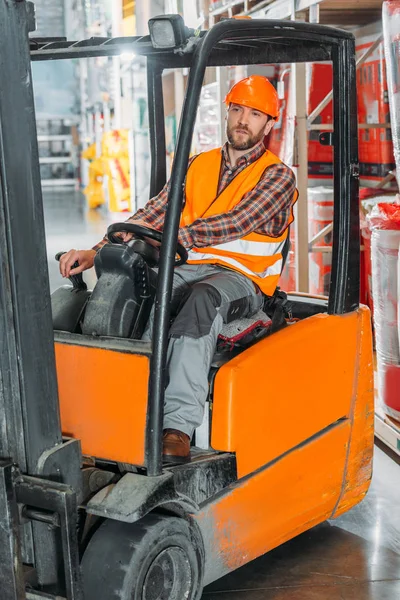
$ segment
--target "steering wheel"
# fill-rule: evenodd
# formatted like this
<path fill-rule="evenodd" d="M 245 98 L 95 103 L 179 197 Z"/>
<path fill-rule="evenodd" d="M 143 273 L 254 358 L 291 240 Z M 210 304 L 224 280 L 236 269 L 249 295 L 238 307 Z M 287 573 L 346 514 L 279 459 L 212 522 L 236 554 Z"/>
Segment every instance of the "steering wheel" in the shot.
<path fill-rule="evenodd" d="M 107 237 L 110 242 L 121 244 L 121 238 L 113 234 L 120 232 L 126 232 L 134 234 L 135 237 L 146 242 L 145 238 L 149 238 L 158 242 L 161 243 L 162 239 L 162 233 L 154 229 L 133 223 L 125 222 L 120 223 L 114 223 L 109 226 L 107 230 Z M 178 242 L 176 252 L 180 258 L 175 261 L 175 266 L 179 266 L 187 262 L 188 252 L 182 244 Z"/>

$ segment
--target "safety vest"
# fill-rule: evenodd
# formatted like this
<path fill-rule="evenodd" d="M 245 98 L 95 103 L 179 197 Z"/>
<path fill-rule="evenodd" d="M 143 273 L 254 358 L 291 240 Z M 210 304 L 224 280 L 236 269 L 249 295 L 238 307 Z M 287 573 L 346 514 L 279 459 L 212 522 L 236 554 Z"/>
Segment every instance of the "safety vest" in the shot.
<path fill-rule="evenodd" d="M 242 200 L 243 196 L 257 185 L 267 167 L 282 162 L 277 156 L 268 151 L 244 169 L 217 195 L 222 157 L 221 148 L 199 154 L 193 161 L 188 170 L 185 189 L 186 201 L 180 223 L 180 227 L 189 226 L 198 219 L 210 217 L 230 211 Z M 275 238 L 253 232 L 236 240 L 208 247 L 200 248 L 193 247 L 189 252 L 188 263 L 207 263 L 218 264 L 240 272 L 255 282 L 265 295 L 273 295 L 281 273 L 283 261 L 282 252 L 288 233 L 288 227 L 281 236 Z M 291 206 L 297 201 L 298 193 L 296 189 Z M 293 210 L 288 223 L 293 222 Z"/>

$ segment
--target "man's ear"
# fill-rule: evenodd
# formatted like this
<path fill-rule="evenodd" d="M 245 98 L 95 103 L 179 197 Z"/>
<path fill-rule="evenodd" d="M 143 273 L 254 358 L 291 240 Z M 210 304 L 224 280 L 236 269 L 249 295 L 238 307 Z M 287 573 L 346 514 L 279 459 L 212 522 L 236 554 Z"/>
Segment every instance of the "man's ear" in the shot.
<path fill-rule="evenodd" d="M 264 135 L 267 136 L 270 132 L 274 126 L 276 122 L 276 120 L 272 118 L 270 118 L 267 122 L 265 126 Z"/>

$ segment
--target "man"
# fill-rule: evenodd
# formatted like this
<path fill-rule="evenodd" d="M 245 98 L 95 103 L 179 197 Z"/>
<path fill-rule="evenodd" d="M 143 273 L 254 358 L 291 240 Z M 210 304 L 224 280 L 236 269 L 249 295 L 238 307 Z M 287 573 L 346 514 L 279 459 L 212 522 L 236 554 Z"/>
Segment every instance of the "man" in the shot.
<path fill-rule="evenodd" d="M 202 423 L 205 403 L 208 393 L 208 375 L 218 336 L 225 322 L 254 314 L 262 305 L 262 293 L 272 296 L 278 282 L 282 266 L 282 250 L 292 219 L 292 207 L 297 197 L 294 174 L 280 159 L 265 149 L 263 142 L 279 115 L 279 101 L 274 87 L 265 77 L 253 75 L 233 85 L 225 100 L 227 107 L 227 142 L 224 147 L 200 154 L 191 161 L 188 168 L 185 189 L 186 200 L 181 220 L 178 239 L 189 251 L 188 263 L 175 269 L 171 308 L 177 314 L 170 331 L 167 361 L 169 380 L 165 393 L 163 456 L 172 463 L 189 460 L 191 438 L 195 429 Z M 161 192 L 128 220 L 159 230 L 163 228 L 168 192 L 167 184 Z M 91 250 L 71 250 L 60 259 L 60 272 L 65 277 L 78 273 L 93 266 L 96 251 L 106 243 L 105 239 Z M 143 338 L 152 339 L 152 315 Z M 126 232 L 121 236 L 126 243 L 132 238 L 132 234 Z M 76 260 L 80 267 L 71 269 Z"/>

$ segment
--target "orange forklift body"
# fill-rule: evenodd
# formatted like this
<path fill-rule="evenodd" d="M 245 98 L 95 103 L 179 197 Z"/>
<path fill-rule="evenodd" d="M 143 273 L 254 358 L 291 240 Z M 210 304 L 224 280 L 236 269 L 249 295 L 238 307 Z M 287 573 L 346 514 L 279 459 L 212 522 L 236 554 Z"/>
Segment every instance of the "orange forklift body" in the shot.
<path fill-rule="evenodd" d="M 122 352 L 120 350 L 78 345 L 73 342 L 69 343 L 56 342 L 55 346 L 62 431 L 65 436 L 80 439 L 83 454 L 124 463 L 144 465 L 149 365 L 149 359 L 145 356 Z"/>
<path fill-rule="evenodd" d="M 354 313 L 341 316 L 316 315 L 280 332 L 272 339 L 262 341 L 221 368 L 216 378 L 212 438 L 213 447 L 237 452 L 238 481 L 196 516 L 202 527 L 210 531 L 206 556 L 211 582 L 214 562 L 218 577 L 235 569 L 327 519 L 337 517 L 362 500 L 369 488 L 372 472 L 374 413 L 372 354 L 372 338 L 369 309 L 362 307 Z"/>
<path fill-rule="evenodd" d="M 318 314 L 298 322 L 260 341 L 220 367 L 214 381 L 212 412 L 211 445 L 215 450 L 236 453 L 238 480 L 199 510 L 195 517 L 201 529 L 213 534 L 205 536 L 208 581 L 236 568 L 328 518 L 337 516 L 359 502 L 367 492 L 372 474 L 373 424 L 373 384 L 371 328 L 369 310 L 363 306 L 354 312 L 339 316 Z M 122 352 L 110 342 L 107 348 L 93 347 L 69 341 L 56 341 L 56 358 L 63 434 L 81 439 L 83 454 L 141 466 L 145 465 L 145 433 L 149 360 L 143 355 Z"/>

